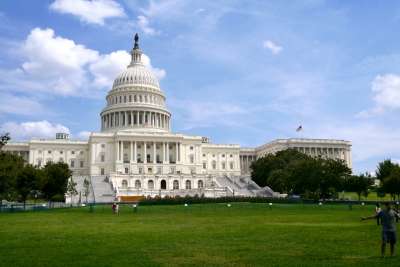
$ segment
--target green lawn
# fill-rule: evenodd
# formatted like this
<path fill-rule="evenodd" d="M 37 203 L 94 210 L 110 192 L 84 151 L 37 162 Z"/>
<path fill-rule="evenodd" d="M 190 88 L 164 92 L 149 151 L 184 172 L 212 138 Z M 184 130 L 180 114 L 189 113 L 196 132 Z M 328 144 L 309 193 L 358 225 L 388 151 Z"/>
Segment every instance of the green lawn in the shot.
<path fill-rule="evenodd" d="M 387 201 L 391 201 L 390 196 L 388 193 L 384 198 L 381 198 L 377 197 L 377 193 L 375 192 L 371 192 L 368 196 L 368 197 L 361 196 L 361 201 L 374 201 L 382 203 Z M 348 198 L 349 197 L 353 200 L 358 200 L 358 195 L 354 192 L 345 192 L 343 195 L 344 198 Z M 339 194 L 340 198 L 342 198 L 342 194 Z"/>
<path fill-rule="evenodd" d="M 0 213 L 0 266 L 382 266 L 383 262 L 396 267 L 400 254 L 400 247 L 397 259 L 380 259 L 381 228 L 376 225 L 374 220 L 359 222 L 359 216 L 373 214 L 373 205 L 353 205 L 350 211 L 348 205 L 273 205 L 272 212 L 267 205 L 250 205 L 243 211 L 239 210 L 239 206 L 232 206 L 230 211 L 226 205 L 220 204 L 215 212 L 215 205 L 202 205 L 202 210 L 196 205 L 189 206 L 185 209 L 181 206 L 167 206 L 149 207 L 141 206 L 138 213 L 133 213 L 133 206 L 122 206 L 119 215 L 112 214 L 111 206 L 97 206 L 94 213 L 89 213 L 88 207 L 19 213 Z"/>

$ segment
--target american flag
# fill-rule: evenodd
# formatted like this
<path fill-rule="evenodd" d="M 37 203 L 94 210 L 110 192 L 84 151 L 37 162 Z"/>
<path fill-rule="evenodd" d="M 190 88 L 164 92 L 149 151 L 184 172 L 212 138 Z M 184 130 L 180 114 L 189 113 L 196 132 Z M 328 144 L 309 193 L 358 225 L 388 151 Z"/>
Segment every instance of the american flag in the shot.
<path fill-rule="evenodd" d="M 146 121 L 143 125 L 143 127 L 148 126 L 148 122 Z"/>
<path fill-rule="evenodd" d="M 298 132 L 302 130 L 302 126 L 299 126 L 296 130 L 296 132 Z"/>

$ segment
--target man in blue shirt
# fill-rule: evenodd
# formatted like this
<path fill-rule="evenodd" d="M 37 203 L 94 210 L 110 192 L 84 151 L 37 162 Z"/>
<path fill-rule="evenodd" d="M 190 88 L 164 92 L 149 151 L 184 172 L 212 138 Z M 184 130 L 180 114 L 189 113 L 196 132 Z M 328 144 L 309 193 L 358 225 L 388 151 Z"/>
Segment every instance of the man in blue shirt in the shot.
<path fill-rule="evenodd" d="M 394 255 L 394 245 L 397 241 L 396 234 L 396 230 L 394 222 L 394 218 L 400 218 L 399 214 L 393 210 L 392 209 L 392 204 L 388 202 L 386 202 L 386 210 L 382 210 L 378 213 L 374 215 L 372 215 L 368 217 L 363 217 L 359 220 L 363 221 L 367 219 L 380 218 L 382 219 L 382 247 L 381 245 L 382 258 L 385 258 L 385 255 L 386 243 L 390 242 L 391 248 L 391 256 L 393 259 Z"/>

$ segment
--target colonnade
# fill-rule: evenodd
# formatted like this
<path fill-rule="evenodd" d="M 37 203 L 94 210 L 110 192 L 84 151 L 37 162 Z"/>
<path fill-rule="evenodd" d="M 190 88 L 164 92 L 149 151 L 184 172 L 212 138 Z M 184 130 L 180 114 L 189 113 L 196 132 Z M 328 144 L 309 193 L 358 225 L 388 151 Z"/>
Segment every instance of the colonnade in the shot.
<path fill-rule="evenodd" d="M 351 150 L 349 149 L 344 148 L 322 147 L 292 147 L 303 153 L 312 157 L 315 157 L 322 156 L 323 158 L 338 159 L 344 160 L 346 163 L 350 168 L 352 167 L 351 156 L 350 157 Z"/>
<path fill-rule="evenodd" d="M 242 173 L 249 173 L 250 171 L 250 167 L 251 163 L 257 159 L 257 156 L 255 155 L 240 155 L 240 168 Z"/>
<path fill-rule="evenodd" d="M 132 111 L 126 111 L 112 112 L 102 115 L 101 120 L 101 131 L 111 128 L 129 126 L 144 126 L 164 129 L 170 131 L 170 116 L 162 113 L 147 111 L 136 111 L 130 110 Z M 147 125 L 144 124 L 147 122 Z"/>

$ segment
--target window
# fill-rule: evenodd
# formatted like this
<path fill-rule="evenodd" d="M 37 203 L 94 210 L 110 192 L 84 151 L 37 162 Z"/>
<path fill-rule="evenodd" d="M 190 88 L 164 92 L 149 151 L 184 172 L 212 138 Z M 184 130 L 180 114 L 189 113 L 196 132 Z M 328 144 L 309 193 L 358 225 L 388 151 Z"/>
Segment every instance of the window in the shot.
<path fill-rule="evenodd" d="M 147 149 L 150 149 L 150 145 L 149 146 L 148 144 Z"/>
<path fill-rule="evenodd" d="M 233 157 L 232 153 L 231 155 L 230 153 L 230 157 Z"/>
<path fill-rule="evenodd" d="M 105 148 L 105 144 L 101 144 L 101 148 Z"/>
<path fill-rule="evenodd" d="M 157 174 L 161 174 L 161 168 L 158 168 L 157 170 Z"/>
<path fill-rule="evenodd" d="M 142 168 L 139 168 L 139 174 L 142 174 Z"/>
<path fill-rule="evenodd" d="M 71 151 L 71 154 L 75 154 L 75 151 Z"/>
<path fill-rule="evenodd" d="M 125 168 L 125 174 L 128 174 L 128 168 Z"/>
<path fill-rule="evenodd" d="M 141 183 L 140 180 L 136 180 L 135 183 L 135 188 L 140 188 L 141 187 Z"/>
<path fill-rule="evenodd" d="M 233 169 L 233 163 L 230 163 L 230 169 Z"/>
<path fill-rule="evenodd" d="M 38 167 L 40 168 L 42 164 L 42 161 L 40 160 L 38 160 Z"/>
<path fill-rule="evenodd" d="M 222 163 L 222 169 L 225 169 L 225 163 Z"/>
<path fill-rule="evenodd" d="M 128 155 L 127 154 L 123 154 L 125 155 L 122 157 L 124 157 L 123 161 L 125 162 L 123 163 L 129 163 Z"/>
<path fill-rule="evenodd" d="M 80 151 L 80 154 L 84 154 L 84 152 L 82 151 Z"/>
<path fill-rule="evenodd" d="M 129 97 L 129 102 L 132 102 L 132 98 L 130 94 Z"/>
<path fill-rule="evenodd" d="M 51 150 L 48 150 L 48 154 L 51 154 Z"/>
<path fill-rule="evenodd" d="M 42 154 L 42 150 L 38 150 L 38 153 L 41 154 Z"/>
<path fill-rule="evenodd" d="M 169 146 L 169 149 L 172 150 L 172 146 Z"/>
<path fill-rule="evenodd" d="M 127 188 L 128 187 L 128 183 L 127 180 L 123 180 L 122 182 L 122 186 L 123 188 Z"/>
<path fill-rule="evenodd" d="M 203 157 L 206 157 L 206 154 L 203 154 Z"/>
<path fill-rule="evenodd" d="M 119 103 L 122 103 L 122 96 L 120 96 L 119 99 Z"/>
<path fill-rule="evenodd" d="M 141 154 L 138 154 L 137 157 L 137 162 L 139 162 L 140 164 L 141 160 Z"/>
<path fill-rule="evenodd" d="M 124 96 L 124 103 L 126 103 L 126 96 Z"/>
<path fill-rule="evenodd" d="M 198 188 L 203 188 L 203 182 L 204 181 L 200 180 L 198 182 Z"/>
<path fill-rule="evenodd" d="M 140 149 L 141 149 L 141 145 L 138 145 L 137 148 Z"/>
<path fill-rule="evenodd" d="M 212 163 L 212 169 L 216 169 L 216 162 L 214 160 Z"/>
<path fill-rule="evenodd" d="M 190 146 L 190 150 L 193 150 L 193 146 Z"/>
<path fill-rule="evenodd" d="M 213 154 L 212 157 L 215 157 L 215 154 Z"/>
<path fill-rule="evenodd" d="M 64 161 L 62 157 L 59 159 L 60 164 L 61 163 L 65 162 Z"/>
<path fill-rule="evenodd" d="M 174 174 L 175 169 L 174 168 L 170 168 L 170 174 Z"/>
<path fill-rule="evenodd" d="M 71 164 L 70 165 L 72 169 L 74 166 L 74 160 L 71 160 Z"/>
<path fill-rule="evenodd" d="M 195 169 L 190 169 L 190 173 L 192 174 L 196 174 Z"/>
<path fill-rule="evenodd" d="M 148 189 L 154 189 L 154 184 L 153 180 L 149 180 L 148 183 Z"/>
<path fill-rule="evenodd" d="M 84 166 L 84 162 L 82 161 L 80 161 L 80 168 L 83 168 Z"/>
<path fill-rule="evenodd" d="M 179 182 L 176 180 L 174 180 L 173 183 L 173 189 L 179 189 Z"/>
<path fill-rule="evenodd" d="M 160 149 L 160 147 L 158 146 L 156 146 L 156 149 Z"/>
<path fill-rule="evenodd" d="M 63 154 L 63 151 L 60 151 L 60 154 Z"/>
<path fill-rule="evenodd" d="M 129 147 L 126 145 L 124 145 L 125 150 L 127 148 Z"/>
<path fill-rule="evenodd" d="M 104 168 L 101 168 L 101 175 L 104 175 L 105 173 L 105 172 Z"/>
<path fill-rule="evenodd" d="M 203 163 L 203 169 L 206 169 L 206 163 Z"/>
<path fill-rule="evenodd" d="M 225 154 L 222 154 L 222 157 L 225 157 Z"/>
<path fill-rule="evenodd" d="M 104 162 L 105 160 L 105 155 L 101 155 L 101 162 Z"/>
<path fill-rule="evenodd" d="M 187 186 L 184 188 L 188 189 L 191 189 L 191 181 L 190 180 L 186 180 L 185 186 Z"/>
<path fill-rule="evenodd" d="M 173 157 L 171 153 L 169 156 L 169 162 L 172 163 L 173 163 Z"/>
<path fill-rule="evenodd" d="M 190 163 L 194 163 L 194 157 L 192 156 L 190 156 Z"/>
<path fill-rule="evenodd" d="M 160 156 L 158 153 L 156 156 L 156 161 L 157 163 L 161 163 L 160 160 Z"/>

